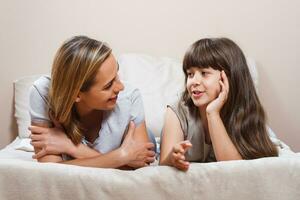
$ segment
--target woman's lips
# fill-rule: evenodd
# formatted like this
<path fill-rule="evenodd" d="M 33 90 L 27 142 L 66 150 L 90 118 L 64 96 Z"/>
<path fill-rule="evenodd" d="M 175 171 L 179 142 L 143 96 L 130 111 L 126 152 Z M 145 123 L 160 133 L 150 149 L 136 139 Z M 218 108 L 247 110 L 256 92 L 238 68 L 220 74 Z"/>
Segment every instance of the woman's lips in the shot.
<path fill-rule="evenodd" d="M 118 97 L 119 96 L 115 96 L 115 97 L 109 99 L 109 101 L 116 102 L 116 101 Z"/>

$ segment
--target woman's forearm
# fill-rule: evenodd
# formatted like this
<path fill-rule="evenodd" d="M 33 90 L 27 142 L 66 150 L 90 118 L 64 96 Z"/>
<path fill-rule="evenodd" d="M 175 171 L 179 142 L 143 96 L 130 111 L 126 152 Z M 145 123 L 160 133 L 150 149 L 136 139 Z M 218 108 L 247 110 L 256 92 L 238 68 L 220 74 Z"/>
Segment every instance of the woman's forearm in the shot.
<path fill-rule="evenodd" d="M 66 161 L 62 161 L 59 163 L 74 165 L 89 167 L 109 168 L 118 168 L 127 164 L 127 161 L 124 154 L 120 148 L 105 154 L 99 155 L 93 156 L 95 157 L 81 158 Z"/>
<path fill-rule="evenodd" d="M 81 143 L 80 144 L 72 146 L 67 153 L 69 155 L 73 157 L 73 158 L 77 158 L 79 159 L 93 157 L 97 156 L 102 155 L 102 154 L 94 149 L 93 149 L 88 146 Z"/>
<path fill-rule="evenodd" d="M 242 159 L 241 155 L 240 155 L 235 146 L 231 140 L 228 134 L 221 118 L 219 114 L 215 113 L 217 114 L 207 114 L 207 117 L 208 127 L 212 143 L 214 151 L 217 161 L 234 160 L 238 160 Z"/>

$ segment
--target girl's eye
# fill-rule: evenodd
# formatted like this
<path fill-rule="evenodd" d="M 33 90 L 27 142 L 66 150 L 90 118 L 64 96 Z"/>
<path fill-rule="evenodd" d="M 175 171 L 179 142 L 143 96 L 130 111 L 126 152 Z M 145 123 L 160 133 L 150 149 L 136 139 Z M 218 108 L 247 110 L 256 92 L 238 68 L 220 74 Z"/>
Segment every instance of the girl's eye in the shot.
<path fill-rule="evenodd" d="M 201 72 L 202 76 L 205 76 L 209 73 L 207 72 L 203 71 Z"/>
<path fill-rule="evenodd" d="M 187 72 L 187 76 L 190 78 L 192 78 L 194 74 L 190 72 Z"/>

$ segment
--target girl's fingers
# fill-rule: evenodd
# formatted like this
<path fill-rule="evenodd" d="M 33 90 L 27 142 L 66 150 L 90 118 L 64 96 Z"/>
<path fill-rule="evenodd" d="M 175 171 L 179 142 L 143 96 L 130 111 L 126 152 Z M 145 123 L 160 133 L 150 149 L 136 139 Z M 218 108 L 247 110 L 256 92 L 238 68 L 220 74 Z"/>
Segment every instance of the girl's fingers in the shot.
<path fill-rule="evenodd" d="M 179 153 L 173 153 L 173 157 L 175 161 L 176 161 L 180 160 L 185 161 L 185 156 L 183 154 Z"/>
<path fill-rule="evenodd" d="M 185 154 L 187 150 L 192 147 L 192 145 L 190 141 L 186 140 L 180 143 L 182 147 L 184 150 L 183 154 L 184 152 Z"/>
<path fill-rule="evenodd" d="M 182 154 L 178 153 L 174 153 L 172 154 L 174 162 L 177 162 L 179 160 L 185 160 L 183 159 L 184 157 Z"/>
<path fill-rule="evenodd" d="M 177 162 L 176 164 L 175 162 L 175 167 L 180 170 L 185 171 L 187 171 L 189 167 L 189 163 L 183 163 Z"/>
<path fill-rule="evenodd" d="M 222 76 L 222 80 L 224 81 L 222 81 L 224 84 L 225 87 L 224 87 L 228 93 L 229 89 L 229 82 L 226 74 L 223 70 L 221 76 Z"/>
<path fill-rule="evenodd" d="M 184 153 L 184 148 L 179 144 L 175 145 L 173 148 L 173 152 L 176 153 Z"/>
<path fill-rule="evenodd" d="M 220 95 L 221 95 L 223 99 L 227 99 L 228 90 L 226 89 L 224 83 L 220 80 L 219 82 L 221 86 L 221 90 Z"/>
<path fill-rule="evenodd" d="M 187 166 L 189 165 L 189 162 L 182 160 L 177 160 L 178 163 L 182 165 Z"/>

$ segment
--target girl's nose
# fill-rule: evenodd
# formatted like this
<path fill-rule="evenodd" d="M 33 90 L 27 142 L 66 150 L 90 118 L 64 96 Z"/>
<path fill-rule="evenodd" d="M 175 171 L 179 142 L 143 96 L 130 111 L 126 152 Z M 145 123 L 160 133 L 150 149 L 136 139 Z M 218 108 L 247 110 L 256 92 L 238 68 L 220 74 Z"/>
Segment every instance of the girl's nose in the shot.
<path fill-rule="evenodd" d="M 200 73 L 196 72 L 193 77 L 192 82 L 193 84 L 200 85 L 202 82 L 202 77 Z"/>

